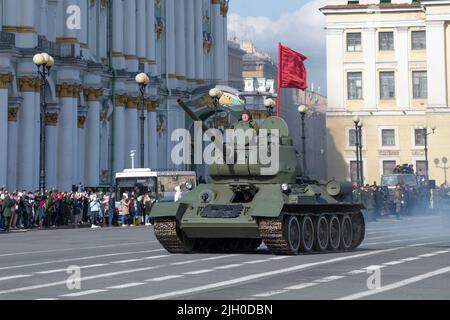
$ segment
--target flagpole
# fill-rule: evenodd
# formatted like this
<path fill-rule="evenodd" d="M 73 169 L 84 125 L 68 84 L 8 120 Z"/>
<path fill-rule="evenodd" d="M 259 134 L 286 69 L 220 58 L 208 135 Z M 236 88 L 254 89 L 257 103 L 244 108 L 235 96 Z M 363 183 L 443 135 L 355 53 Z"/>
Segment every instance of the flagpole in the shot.
<path fill-rule="evenodd" d="M 277 116 L 280 117 L 280 101 L 281 95 L 280 91 L 281 87 L 281 51 L 282 47 L 281 42 L 279 42 L 278 51 L 278 68 L 277 87 Z"/>

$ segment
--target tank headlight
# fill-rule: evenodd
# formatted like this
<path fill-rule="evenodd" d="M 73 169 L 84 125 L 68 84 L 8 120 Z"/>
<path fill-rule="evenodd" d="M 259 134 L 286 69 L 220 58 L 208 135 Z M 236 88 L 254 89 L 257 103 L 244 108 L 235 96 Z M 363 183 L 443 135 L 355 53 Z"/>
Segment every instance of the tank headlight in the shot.
<path fill-rule="evenodd" d="M 192 190 L 193 188 L 193 184 L 191 182 L 187 182 L 186 185 L 185 185 L 188 190 Z"/>
<path fill-rule="evenodd" d="M 290 189 L 288 184 L 282 184 L 281 186 L 281 190 L 284 192 L 288 192 Z"/>

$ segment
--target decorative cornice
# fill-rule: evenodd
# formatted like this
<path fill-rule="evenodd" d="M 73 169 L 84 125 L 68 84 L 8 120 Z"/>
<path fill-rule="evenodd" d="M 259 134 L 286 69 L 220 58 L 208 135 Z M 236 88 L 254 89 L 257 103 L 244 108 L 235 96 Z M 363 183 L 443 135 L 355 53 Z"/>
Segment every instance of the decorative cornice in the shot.
<path fill-rule="evenodd" d="M 78 43 L 78 39 L 74 37 L 57 37 L 56 40 L 57 43 L 66 44 L 74 44 Z"/>
<path fill-rule="evenodd" d="M 103 95 L 103 91 L 100 87 L 99 89 L 95 88 L 84 88 L 83 91 L 85 99 L 88 102 L 92 102 L 100 100 L 98 99 Z"/>
<path fill-rule="evenodd" d="M 127 98 L 126 95 L 116 95 L 115 100 L 115 106 L 118 107 L 124 107 L 126 103 Z"/>
<path fill-rule="evenodd" d="M 18 120 L 18 108 L 8 108 L 8 121 L 11 122 L 17 122 Z"/>
<path fill-rule="evenodd" d="M 130 55 L 126 54 L 124 56 L 126 61 L 127 60 L 136 60 L 139 58 L 135 55 Z"/>
<path fill-rule="evenodd" d="M 14 26 L 3 25 L 2 27 L 2 31 L 10 33 L 15 33 L 17 32 L 17 28 L 18 27 Z"/>
<path fill-rule="evenodd" d="M 10 83 L 12 82 L 13 78 L 12 74 L 0 74 L 0 89 L 8 89 Z"/>
<path fill-rule="evenodd" d="M 55 112 L 56 113 L 46 113 L 46 117 L 45 120 L 46 126 L 53 126 L 53 127 L 57 126 L 58 122 L 59 114 Z"/>
<path fill-rule="evenodd" d="M 128 109 L 137 109 L 138 105 L 139 105 L 140 101 L 139 97 L 127 96 L 126 99 L 125 108 Z"/>
<path fill-rule="evenodd" d="M 220 1 L 220 12 L 223 17 L 226 17 L 228 13 L 229 9 L 229 0 L 224 0 Z"/>
<path fill-rule="evenodd" d="M 161 74 L 161 78 L 163 79 L 168 78 L 175 79 L 177 78 L 176 74 Z"/>
<path fill-rule="evenodd" d="M 151 59 L 147 60 L 147 63 L 151 65 L 157 64 L 156 63 L 156 61 L 154 60 L 149 60 Z"/>
<path fill-rule="evenodd" d="M 177 79 L 182 81 L 187 80 L 187 77 L 183 76 L 176 76 Z"/>
<path fill-rule="evenodd" d="M 18 79 L 18 87 L 20 92 L 39 92 L 41 83 L 40 79 L 36 78 L 26 77 L 22 77 Z"/>
<path fill-rule="evenodd" d="M 29 26 L 19 26 L 18 25 L 16 33 L 17 32 L 18 33 L 35 33 L 35 31 L 33 27 Z"/>
<path fill-rule="evenodd" d="M 85 116 L 78 116 L 78 120 L 77 123 L 78 129 L 84 129 L 85 127 L 87 117 Z"/>
<path fill-rule="evenodd" d="M 118 52 L 114 51 L 112 53 L 112 57 L 120 58 L 125 56 L 124 55 L 122 52 Z"/>

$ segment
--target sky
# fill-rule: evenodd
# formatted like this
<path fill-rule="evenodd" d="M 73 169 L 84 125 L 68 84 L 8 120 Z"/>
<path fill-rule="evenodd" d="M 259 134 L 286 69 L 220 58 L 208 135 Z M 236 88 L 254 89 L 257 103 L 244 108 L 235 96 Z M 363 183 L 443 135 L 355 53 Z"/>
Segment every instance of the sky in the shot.
<path fill-rule="evenodd" d="M 313 83 L 316 90 L 319 86 L 322 93 L 326 94 L 326 62 L 325 39 L 325 19 L 318 9 L 325 5 L 326 0 L 231 0 L 228 24 L 229 39 L 235 38 L 253 41 L 258 50 L 267 52 L 277 61 L 277 54 L 278 42 L 282 42 L 286 46 L 307 56 L 306 66 L 308 71 L 309 84 Z"/>

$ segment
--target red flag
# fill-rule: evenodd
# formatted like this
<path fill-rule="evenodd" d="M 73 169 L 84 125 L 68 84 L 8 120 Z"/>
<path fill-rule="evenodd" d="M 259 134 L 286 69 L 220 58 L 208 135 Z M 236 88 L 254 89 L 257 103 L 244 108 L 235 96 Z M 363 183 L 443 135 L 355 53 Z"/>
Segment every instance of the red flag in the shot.
<path fill-rule="evenodd" d="M 305 90 L 308 88 L 307 77 L 307 72 L 304 63 L 307 57 L 299 53 L 294 51 L 287 47 L 283 47 L 280 42 L 279 47 L 278 77 L 278 99 L 277 108 L 278 116 L 280 113 L 280 88 L 295 88 Z"/>

